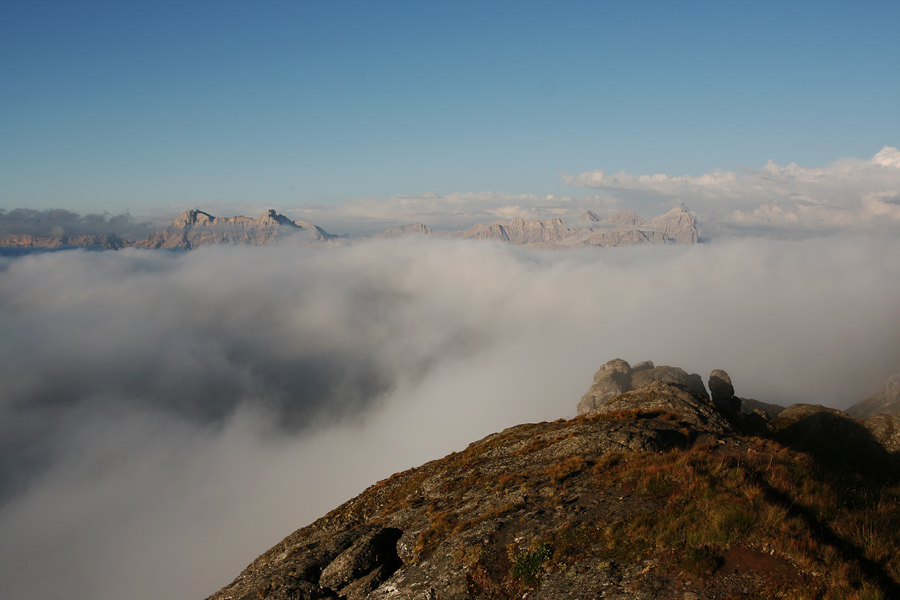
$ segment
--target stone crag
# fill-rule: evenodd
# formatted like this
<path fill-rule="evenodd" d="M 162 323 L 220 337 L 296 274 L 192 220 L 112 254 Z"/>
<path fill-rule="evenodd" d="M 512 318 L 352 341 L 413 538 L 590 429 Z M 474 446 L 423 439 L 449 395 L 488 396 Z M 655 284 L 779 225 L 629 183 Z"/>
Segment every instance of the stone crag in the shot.
<path fill-rule="evenodd" d="M 878 413 L 888 414 L 893 413 L 900 412 L 900 371 L 898 371 L 890 376 L 881 389 L 866 399 L 848 408 L 846 412 L 850 415 L 857 418 L 864 418 L 872 416 Z"/>

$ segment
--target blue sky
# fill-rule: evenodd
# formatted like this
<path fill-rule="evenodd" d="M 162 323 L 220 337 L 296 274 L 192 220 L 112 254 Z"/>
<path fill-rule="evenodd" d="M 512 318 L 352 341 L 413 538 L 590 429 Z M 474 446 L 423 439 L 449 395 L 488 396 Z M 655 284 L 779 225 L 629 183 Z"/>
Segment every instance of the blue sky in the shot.
<path fill-rule="evenodd" d="M 843 157 L 869 158 L 885 145 L 900 146 L 900 47 L 896 42 L 900 5 L 896 2 L 615 2 L 76 2 L 6 1 L 0 7 L 0 208 L 65 208 L 77 211 L 139 212 L 164 207 L 252 203 L 293 206 L 370 197 L 478 192 L 579 195 L 588 191 L 563 183 L 559 175 L 596 171 L 697 176 L 718 169 L 761 168 L 769 160 L 815 168 Z"/>

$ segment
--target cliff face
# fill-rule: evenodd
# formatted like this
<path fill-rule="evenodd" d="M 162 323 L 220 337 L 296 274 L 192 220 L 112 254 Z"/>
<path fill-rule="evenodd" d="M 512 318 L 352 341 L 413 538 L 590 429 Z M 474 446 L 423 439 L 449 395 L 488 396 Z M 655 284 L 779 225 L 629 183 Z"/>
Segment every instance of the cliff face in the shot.
<path fill-rule="evenodd" d="M 695 600 L 742 597 L 825 598 L 900 597 L 900 484 L 895 455 L 857 422 L 836 411 L 802 404 L 770 422 L 758 414 L 743 416 L 722 400 L 724 385 L 717 388 L 717 401 L 672 381 L 657 380 L 610 399 L 576 419 L 516 426 L 485 438 L 458 452 L 380 482 L 309 526 L 295 532 L 253 562 L 235 581 L 209 598 L 219 600 L 345 598 L 349 600 L 503 598 L 641 598 Z"/>

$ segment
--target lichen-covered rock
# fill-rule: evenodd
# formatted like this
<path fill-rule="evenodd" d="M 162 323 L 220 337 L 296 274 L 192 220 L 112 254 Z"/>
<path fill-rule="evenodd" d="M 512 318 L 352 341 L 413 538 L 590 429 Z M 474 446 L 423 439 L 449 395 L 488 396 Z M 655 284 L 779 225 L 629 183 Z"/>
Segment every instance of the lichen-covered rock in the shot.
<path fill-rule="evenodd" d="M 357 540 L 324 568 L 319 579 L 320 586 L 335 590 L 339 590 L 365 575 L 373 574 L 377 567 L 379 572 L 374 573 L 375 577 L 367 577 L 367 581 L 374 586 L 369 591 L 375 587 L 395 570 L 401 564 L 397 554 L 397 541 L 403 533 L 400 529 L 387 527 L 368 534 Z M 380 578 L 379 582 L 371 580 Z"/>
<path fill-rule="evenodd" d="M 879 413 L 865 419 L 862 422 L 866 428 L 888 452 L 900 454 L 900 412 L 889 414 Z"/>
<path fill-rule="evenodd" d="M 713 432 L 719 435 L 733 434 L 737 432 L 732 424 L 726 419 L 709 398 L 702 396 L 682 385 L 665 381 L 655 381 L 650 384 L 617 396 L 596 409 L 595 413 L 605 413 L 622 410 L 638 410 L 667 412 L 679 415 L 683 420 L 696 426 Z"/>

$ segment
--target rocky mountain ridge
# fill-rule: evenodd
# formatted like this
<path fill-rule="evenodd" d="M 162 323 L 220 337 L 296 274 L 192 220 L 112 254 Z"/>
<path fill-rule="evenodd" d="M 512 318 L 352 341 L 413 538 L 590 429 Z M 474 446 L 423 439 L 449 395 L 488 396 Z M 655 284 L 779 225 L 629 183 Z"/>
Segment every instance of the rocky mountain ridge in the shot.
<path fill-rule="evenodd" d="M 307 244 L 323 242 L 334 237 L 320 228 L 307 222 L 291 220 L 271 209 L 260 217 L 252 218 L 241 216 L 219 218 L 198 210 L 186 211 L 176 218 L 171 227 L 154 233 L 146 240 L 133 245 L 148 248 L 190 249 L 209 244 L 264 246 L 289 237 Z"/>
<path fill-rule="evenodd" d="M 513 599 L 636 598 L 667 600 L 723 600 L 733 598 L 900 598 L 900 484 L 897 433 L 885 435 L 837 411 L 812 405 L 794 405 L 771 420 L 763 411 L 746 415 L 736 410 L 730 377 L 722 370 L 712 371 L 709 394 L 672 380 L 692 376 L 677 368 L 641 363 L 633 368 L 618 359 L 601 367 L 587 395 L 595 405 L 579 404 L 580 415 L 574 419 L 516 426 L 489 436 L 459 452 L 383 480 L 314 523 L 295 532 L 260 557 L 210 600 L 345 598 L 351 600 Z M 598 382 L 633 388 L 602 400 Z"/>
<path fill-rule="evenodd" d="M 900 412 L 900 369 L 888 378 L 884 385 L 876 392 L 864 400 L 852 406 L 847 409 L 847 414 L 856 418 L 867 418 L 879 413 L 887 413 L 887 414 Z"/>
<path fill-rule="evenodd" d="M 316 245 L 336 240 L 340 237 L 306 221 L 292 220 L 271 209 L 259 217 L 253 218 L 243 216 L 217 217 L 200 210 L 185 210 L 169 227 L 152 233 L 144 240 L 128 241 L 114 234 L 68 236 L 64 232 L 42 235 L 13 233 L 0 236 L 0 247 L 56 249 L 81 246 L 102 249 L 115 249 L 135 247 L 187 250 L 210 244 L 264 246 L 289 238 L 302 245 Z M 436 231 L 420 223 L 395 226 L 381 232 L 373 237 L 397 237 L 411 234 L 464 239 L 490 240 L 541 248 L 563 248 L 589 246 L 607 247 L 646 244 L 693 244 L 698 242 L 698 231 L 693 217 L 682 209 L 676 208 L 647 222 L 626 210 L 605 218 L 588 219 L 589 225 L 569 228 L 561 218 L 542 221 L 517 218 L 507 222 L 499 221 L 486 225 L 480 224 L 462 231 L 450 232 Z"/>
<path fill-rule="evenodd" d="M 652 244 L 698 244 L 699 235 L 695 220 L 689 213 L 680 208 L 674 208 L 665 214 L 646 221 L 629 211 L 620 211 L 607 218 L 601 218 L 591 211 L 587 211 L 579 220 L 589 224 L 573 228 L 566 226 L 563 219 L 557 218 L 542 221 L 519 218 L 487 224 L 478 224 L 465 230 L 454 232 L 439 232 L 417 223 L 391 228 L 377 235 L 383 237 L 395 237 L 408 234 L 431 235 L 479 240 L 490 240 L 541 248 L 568 248 L 592 246 L 607 247 Z"/>

